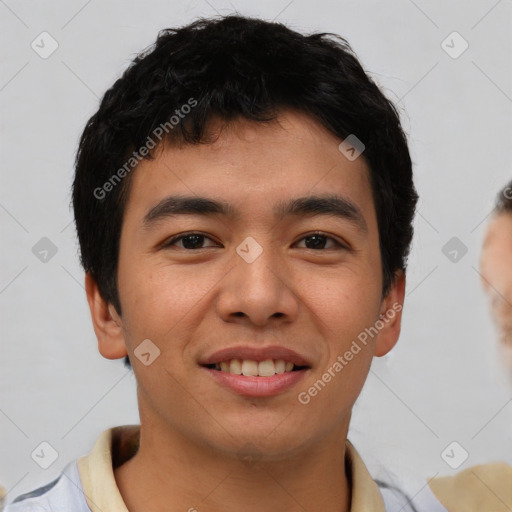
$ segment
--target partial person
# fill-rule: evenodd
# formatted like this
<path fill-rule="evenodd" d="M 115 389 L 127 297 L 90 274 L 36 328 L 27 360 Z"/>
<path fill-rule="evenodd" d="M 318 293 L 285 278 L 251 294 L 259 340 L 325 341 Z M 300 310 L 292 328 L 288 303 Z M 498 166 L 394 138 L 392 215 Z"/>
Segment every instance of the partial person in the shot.
<path fill-rule="evenodd" d="M 488 298 L 492 317 L 496 328 L 499 350 L 505 371 L 509 374 L 512 389 L 512 180 L 498 193 L 493 212 L 487 226 L 481 252 L 480 265 L 481 284 Z M 512 510 L 512 467 L 504 460 L 470 467 L 453 476 L 437 478 L 430 482 L 430 487 L 434 493 L 450 512 L 464 512 L 468 510 L 491 511 Z"/>

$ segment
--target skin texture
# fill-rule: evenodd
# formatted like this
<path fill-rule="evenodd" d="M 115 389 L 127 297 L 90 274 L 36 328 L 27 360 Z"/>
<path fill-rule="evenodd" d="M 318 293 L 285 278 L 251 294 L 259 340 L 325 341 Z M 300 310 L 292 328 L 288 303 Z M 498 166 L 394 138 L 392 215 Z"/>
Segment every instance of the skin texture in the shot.
<path fill-rule="evenodd" d="M 404 301 L 405 276 L 400 271 L 387 298 L 381 298 L 382 276 L 377 221 L 366 163 L 361 156 L 351 163 L 337 148 L 341 141 L 305 114 L 282 112 L 277 122 L 262 124 L 239 119 L 226 125 L 215 120 L 211 128 L 220 136 L 214 144 L 162 148 L 154 160 L 141 162 L 134 174 L 121 234 L 118 279 L 122 318 L 102 299 L 91 276 L 86 276 L 86 288 L 99 350 L 104 357 L 114 359 L 130 355 L 137 382 L 141 429 L 140 452 L 114 471 L 120 491 L 131 512 L 172 510 L 245 511 L 349 510 L 350 494 L 344 465 L 345 445 L 351 410 L 367 376 L 372 357 L 386 355 L 400 336 L 401 309 L 306 406 L 298 402 L 297 393 L 308 389 L 346 351 L 361 332 L 374 325 L 381 315 Z M 311 368 L 294 388 L 270 397 L 243 397 L 219 385 L 197 362 L 219 349 L 237 345 L 260 347 L 280 345 L 297 351 L 311 361 Z M 277 202 L 303 196 L 335 193 L 347 198 L 359 208 L 367 226 L 366 233 L 351 221 L 330 215 L 298 216 L 276 220 L 271 210 Z M 238 211 L 237 217 L 185 215 L 169 217 L 144 231 L 141 219 L 158 202 L 172 193 L 226 200 Z M 186 249 L 179 240 L 174 247 L 160 248 L 171 236 L 196 230 L 208 236 L 200 249 Z M 162 353 L 150 366 L 144 366 L 132 353 L 144 339 L 150 339 Z M 250 235 L 264 250 L 254 262 L 246 263 L 235 250 Z M 305 237 L 318 230 L 328 236 L 322 249 L 308 249 Z M 249 445 L 258 451 L 258 461 L 250 465 L 239 458 Z M 336 239 L 348 248 L 336 247 Z"/>
<path fill-rule="evenodd" d="M 489 299 L 491 313 L 498 335 L 501 359 L 505 365 L 512 381 L 512 257 L 512 213 L 504 212 L 493 216 L 487 228 L 481 256 L 481 266 L 482 284 Z"/>

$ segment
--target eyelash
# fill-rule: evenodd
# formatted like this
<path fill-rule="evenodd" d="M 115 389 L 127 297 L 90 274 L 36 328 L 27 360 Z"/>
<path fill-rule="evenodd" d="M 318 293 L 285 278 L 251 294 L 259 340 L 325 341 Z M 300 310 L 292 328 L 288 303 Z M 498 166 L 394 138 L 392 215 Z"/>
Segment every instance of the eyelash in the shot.
<path fill-rule="evenodd" d="M 173 237 L 162 244 L 161 248 L 169 248 L 179 241 L 190 236 L 195 235 L 201 236 L 205 238 L 213 241 L 211 238 L 204 234 L 199 232 L 187 232 Z M 344 245 L 338 241 L 334 238 L 320 231 L 316 231 L 308 234 L 302 237 L 299 241 L 301 241 L 307 238 L 314 236 L 320 236 L 324 237 L 329 240 L 333 241 L 336 245 L 338 249 L 345 250 L 349 250 L 348 247 Z M 207 247 L 201 247 L 197 249 L 189 249 L 182 247 L 186 251 L 197 251 L 201 249 L 205 249 Z M 315 251 L 324 251 L 329 249 L 308 249 Z"/>

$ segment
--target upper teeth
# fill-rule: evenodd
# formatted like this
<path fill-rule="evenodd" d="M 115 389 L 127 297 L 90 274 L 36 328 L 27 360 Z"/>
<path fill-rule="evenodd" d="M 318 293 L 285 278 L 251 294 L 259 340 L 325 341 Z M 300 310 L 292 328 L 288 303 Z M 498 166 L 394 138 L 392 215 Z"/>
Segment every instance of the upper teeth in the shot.
<path fill-rule="evenodd" d="M 216 364 L 215 369 L 233 374 L 248 376 L 272 376 L 275 374 L 281 374 L 285 372 L 289 372 L 293 370 L 294 364 L 280 359 L 276 360 L 269 359 L 262 361 L 232 359 L 233 360 L 225 361 Z"/>

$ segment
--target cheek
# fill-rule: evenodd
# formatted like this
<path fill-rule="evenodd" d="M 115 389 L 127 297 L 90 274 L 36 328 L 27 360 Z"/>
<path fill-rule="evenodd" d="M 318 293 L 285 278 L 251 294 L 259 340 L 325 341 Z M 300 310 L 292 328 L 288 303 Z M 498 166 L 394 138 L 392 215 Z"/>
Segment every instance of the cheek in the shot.
<path fill-rule="evenodd" d="M 321 272 L 311 273 L 306 277 L 301 277 L 298 294 L 306 307 L 306 313 L 309 308 L 312 314 L 311 319 L 316 323 L 327 341 L 331 358 L 344 353 L 348 346 L 364 329 L 374 325 L 379 316 L 381 299 L 380 280 L 369 268 L 360 268 L 353 265 Z"/>
<path fill-rule="evenodd" d="M 132 269 L 126 268 L 120 271 L 119 290 L 122 301 L 123 325 L 128 342 L 133 348 L 138 341 L 148 338 L 153 341 L 163 350 L 168 346 L 171 340 L 174 348 L 181 331 L 189 329 L 188 318 L 193 318 L 195 313 L 201 309 L 202 305 L 207 299 L 208 293 L 220 278 L 211 272 L 176 265 L 162 264 L 151 266 L 147 264 L 133 265 Z"/>
<path fill-rule="evenodd" d="M 493 316 L 498 325 L 501 329 L 505 331 L 512 327 L 512 307 L 511 303 L 505 300 L 501 297 L 496 297 L 492 304 L 492 308 Z"/>
<path fill-rule="evenodd" d="M 307 280 L 302 279 L 302 293 L 313 301 L 321 304 L 324 311 L 332 316 L 333 320 L 341 319 L 339 315 L 343 315 L 343 319 L 354 315 L 358 318 L 369 312 L 370 316 L 377 310 L 380 299 L 380 277 L 369 265 L 362 263 L 352 263 L 335 268 L 310 273 Z"/>

